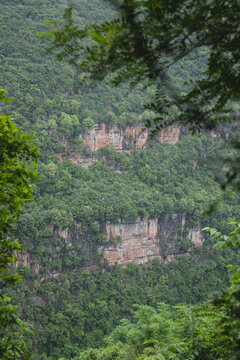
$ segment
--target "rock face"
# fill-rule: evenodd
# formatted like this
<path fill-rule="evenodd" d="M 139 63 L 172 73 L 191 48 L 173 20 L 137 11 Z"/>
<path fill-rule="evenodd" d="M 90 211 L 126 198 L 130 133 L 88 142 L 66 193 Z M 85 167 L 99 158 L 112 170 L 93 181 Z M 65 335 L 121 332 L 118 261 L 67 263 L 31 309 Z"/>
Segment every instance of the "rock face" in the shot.
<path fill-rule="evenodd" d="M 138 219 L 133 223 L 129 223 L 122 221 L 116 224 L 107 223 L 106 228 L 107 236 L 110 242 L 114 242 L 114 244 L 109 246 L 104 249 L 104 254 L 112 266 L 114 263 L 125 264 L 131 262 L 138 264 L 146 262 L 155 257 L 159 257 L 160 251 L 158 237 L 158 219 L 154 219 L 142 220 Z M 122 241 L 116 242 L 117 236 Z"/>
<path fill-rule="evenodd" d="M 83 137 L 85 146 L 88 150 L 96 152 L 105 147 L 110 147 L 119 152 L 124 151 L 130 154 L 132 153 L 134 149 L 144 149 L 150 134 L 146 131 L 142 132 L 143 127 L 141 124 L 134 127 L 129 126 L 124 129 L 116 125 L 109 126 L 103 123 L 101 124 L 95 124 L 93 129 L 83 135 Z M 58 154 L 60 163 L 67 160 L 84 167 L 90 166 L 93 162 L 97 161 L 97 155 L 85 156 L 84 154 L 76 152 L 71 152 L 68 154 Z M 178 126 L 170 126 L 160 132 L 157 137 L 161 143 L 175 144 L 179 139 L 182 133 L 182 128 Z M 65 144 L 67 149 L 69 144 Z"/>
<path fill-rule="evenodd" d="M 140 124 L 134 127 L 132 126 L 128 126 L 124 129 L 116 125 L 110 126 L 104 123 L 100 124 L 95 124 L 93 129 L 83 135 L 84 144 L 87 149 L 93 152 L 97 152 L 104 147 L 111 147 L 119 152 L 124 151 L 130 154 L 136 149 L 145 149 L 147 141 L 149 137 L 149 132 L 147 131 L 142 132 L 143 126 Z M 71 151 L 68 153 L 58 154 L 60 164 L 61 163 L 66 160 L 86 168 L 99 159 L 96 154 L 88 156 L 81 153 Z M 179 140 L 183 132 L 183 127 L 176 125 L 170 126 L 160 131 L 157 137 L 160 143 L 176 144 Z M 231 127 L 227 126 L 220 126 L 210 133 L 213 137 L 220 136 L 228 139 Z M 66 140 L 64 144 L 68 150 L 71 147 Z"/>
<path fill-rule="evenodd" d="M 165 129 L 164 129 L 159 133 L 158 138 L 161 143 L 177 144 L 175 143 L 178 142 L 182 134 L 182 129 L 180 126 L 174 125 L 176 126 L 170 126 Z"/>
<path fill-rule="evenodd" d="M 20 252 L 16 254 L 14 255 L 16 255 L 18 259 L 14 265 L 13 263 L 13 268 L 20 268 L 28 266 L 31 264 L 31 269 L 32 273 L 37 274 L 39 274 L 40 266 L 38 263 L 32 263 L 30 256 L 28 253 Z"/>
<path fill-rule="evenodd" d="M 157 257 L 166 262 L 171 261 L 174 256 L 181 253 L 177 247 L 177 243 L 178 239 L 181 239 L 185 226 L 186 218 L 182 216 L 173 215 L 172 217 L 167 216 L 163 219 L 142 219 L 138 218 L 135 222 L 131 223 L 121 219 L 117 224 L 106 223 L 106 231 L 108 239 L 108 245 L 100 250 L 104 250 L 104 255 L 112 265 L 116 263 L 121 264 L 125 264 L 131 262 L 138 264 L 147 262 Z M 199 227 L 190 230 L 187 236 L 192 242 L 192 246 L 201 246 L 203 242 L 203 237 Z"/>
<path fill-rule="evenodd" d="M 186 237 L 191 240 L 191 246 L 184 252 L 179 250 L 177 245 L 178 241 L 182 239 L 185 232 L 186 234 L 186 219 L 185 215 L 174 214 L 171 216 L 166 215 L 163 219 L 156 218 L 154 219 L 144 219 L 138 218 L 132 222 L 123 219 L 119 219 L 118 223 L 106 223 L 105 231 L 107 239 L 106 244 L 98 249 L 99 252 L 103 252 L 105 257 L 111 265 L 118 264 L 123 265 L 130 263 L 140 264 L 148 262 L 157 257 L 162 261 L 169 262 L 178 254 L 189 252 L 193 246 L 202 246 L 203 242 L 203 236 L 200 227 L 193 228 L 188 231 Z M 67 228 L 63 230 L 58 230 L 55 236 L 63 238 L 70 248 L 77 243 L 81 243 L 81 224 L 75 224 L 75 230 Z M 86 245 L 79 246 L 85 251 L 90 252 Z"/>
<path fill-rule="evenodd" d="M 189 238 L 195 246 L 202 246 L 203 244 L 203 239 L 201 230 L 200 226 L 198 227 L 194 228 L 196 229 L 191 229 L 189 232 L 188 236 Z"/>
<path fill-rule="evenodd" d="M 104 257 L 113 265 L 116 263 L 123 265 L 130 262 L 138 264 L 145 263 L 157 257 L 166 262 L 171 261 L 175 255 L 181 253 L 178 248 L 177 242 L 183 238 L 184 230 L 186 238 L 186 219 L 184 215 L 174 215 L 170 216 L 166 215 L 164 219 L 137 219 L 133 222 L 122 219 L 115 224 L 107 222 L 105 230 L 107 239 L 106 244 L 97 250 L 104 253 Z M 67 142 L 65 145 L 69 152 L 65 154 L 58 154 L 60 163 L 67 160 L 75 164 L 87 167 L 98 159 L 97 151 L 104 147 L 113 147 L 117 152 L 125 151 L 131 154 L 134 149 L 144 149 L 150 134 L 146 131 L 142 133 L 142 124 L 135 127 L 128 126 L 124 129 L 116 125 L 110 126 L 103 124 L 97 125 L 95 124 L 94 128 L 84 135 L 84 144 L 87 149 L 96 153 L 88 156 L 81 153 L 70 151 L 71 147 Z M 87 243 L 83 244 L 81 240 L 82 236 L 81 224 L 75 224 L 73 228 L 53 230 L 53 238 L 61 238 L 69 246 L 70 252 L 74 252 L 74 244 L 80 245 L 81 250 L 87 253 L 92 252 Z M 159 142 L 164 143 L 175 144 L 180 138 L 182 134 L 182 128 L 178 126 L 171 126 L 161 131 L 158 135 Z M 188 230 L 187 238 L 191 240 L 193 246 L 201 246 L 203 241 L 203 237 L 199 227 Z M 25 266 L 28 262 L 27 257 L 20 260 Z M 35 269 L 36 273 L 40 269 Z M 59 251 L 62 249 L 55 249 Z M 190 250 L 191 247 L 186 252 Z"/>
<path fill-rule="evenodd" d="M 143 126 L 139 125 L 135 127 L 131 127 L 129 126 L 124 129 L 120 128 L 116 125 L 109 127 L 105 124 L 95 125 L 95 127 L 84 135 L 84 142 L 87 147 L 92 151 L 97 151 L 104 147 L 111 147 L 118 151 L 127 151 L 130 153 L 134 148 L 139 149 L 143 149 L 145 146 L 149 136 L 148 131 L 142 132 Z M 181 132 L 181 128 L 176 126 L 171 126 L 161 131 L 158 136 L 160 142 L 165 143 L 170 143 L 175 144 L 179 139 Z"/>
<path fill-rule="evenodd" d="M 179 215 L 175 214 L 171 216 L 166 215 L 163 219 L 156 218 L 152 219 L 144 219 L 138 218 L 132 222 L 123 219 L 119 219 L 118 223 L 113 223 L 107 222 L 105 226 L 102 230 L 106 235 L 106 244 L 96 249 L 99 254 L 103 253 L 104 257 L 109 261 L 110 265 L 119 264 L 124 266 L 128 263 L 142 264 L 151 261 L 155 258 L 159 258 L 163 262 L 169 262 L 173 260 L 176 255 L 187 253 L 195 246 L 201 246 L 203 243 L 203 236 L 199 226 L 186 231 L 186 219 L 184 215 Z M 65 249 L 65 256 L 77 255 L 79 249 L 81 254 L 89 254 L 89 261 L 84 265 L 84 268 L 96 269 L 96 264 L 93 260 L 95 251 L 87 241 L 83 240 L 83 235 L 81 223 L 75 223 L 71 228 L 59 229 L 55 228 L 50 224 L 47 230 L 52 231 L 52 240 L 57 239 L 62 240 L 57 247 L 52 247 L 52 253 L 51 260 L 57 260 L 62 252 L 62 245 Z M 39 258 L 39 263 L 31 261 L 29 254 L 25 253 L 21 253 L 17 255 L 19 259 L 14 266 L 16 268 L 31 265 L 31 271 L 37 275 L 41 267 Z M 181 251 L 178 246 L 178 241 L 184 239 L 184 235 L 192 242 L 188 249 Z M 59 272 L 50 271 L 46 276 L 51 277 L 59 276 Z M 45 277 L 40 281 L 45 281 Z"/>

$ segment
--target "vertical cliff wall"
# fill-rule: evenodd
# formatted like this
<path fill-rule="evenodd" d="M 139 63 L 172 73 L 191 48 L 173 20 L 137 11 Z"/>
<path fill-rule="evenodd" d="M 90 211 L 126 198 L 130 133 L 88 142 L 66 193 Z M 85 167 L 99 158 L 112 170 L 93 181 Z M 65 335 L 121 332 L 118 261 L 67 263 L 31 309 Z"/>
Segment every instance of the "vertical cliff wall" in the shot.
<path fill-rule="evenodd" d="M 131 127 L 129 126 L 124 129 L 116 125 L 110 126 L 105 125 L 107 124 L 101 124 L 99 125 L 95 125 L 93 129 L 88 132 L 84 135 L 84 142 L 87 147 L 92 151 L 97 151 L 106 146 L 111 147 L 118 151 L 126 151 L 130 152 L 134 149 L 142 149 L 144 148 L 149 137 L 148 131 L 142 132 L 143 126 L 138 124 L 136 127 Z M 165 143 L 170 143 L 175 144 L 179 139 L 181 132 L 181 128 L 177 126 L 171 126 L 159 132 L 158 138 L 160 142 Z"/>
<path fill-rule="evenodd" d="M 87 236 L 83 234 L 81 224 L 75 223 L 73 227 L 63 229 L 63 230 L 51 227 L 52 235 L 52 239 L 49 244 L 52 251 L 50 262 L 63 256 L 63 248 L 65 248 L 65 258 L 74 254 L 80 256 L 87 253 L 90 256 L 86 266 L 95 267 L 96 265 L 93 260 L 95 251 L 99 253 L 103 253 L 104 257 L 109 261 L 110 265 L 118 264 L 123 265 L 130 263 L 140 264 L 151 261 L 155 258 L 159 258 L 162 262 L 169 262 L 178 254 L 188 253 L 193 246 L 201 246 L 203 242 L 203 236 L 200 227 L 193 228 L 189 230 L 186 229 L 186 219 L 184 215 L 179 215 L 175 214 L 171 216 L 166 215 L 163 219 L 156 218 L 152 219 L 144 219 L 138 218 L 132 222 L 122 219 L 115 223 L 107 222 L 102 231 L 106 236 L 106 244 L 94 250 L 91 247 L 91 241 L 82 241 Z M 34 273 L 39 273 L 40 263 L 32 262 L 29 254 L 24 253 L 20 253 L 18 262 L 15 265 L 15 267 L 31 265 L 31 271 Z M 188 247 L 184 250 L 179 249 L 178 242 L 184 238 L 191 240 Z M 63 239 L 57 247 L 53 247 L 54 239 Z M 49 270 L 48 276 L 53 277 L 57 276 L 58 272 Z"/>
<path fill-rule="evenodd" d="M 158 219 L 151 219 L 141 220 L 138 218 L 134 223 L 130 223 L 123 220 L 116 224 L 106 223 L 106 231 L 109 242 L 114 244 L 104 248 L 104 255 L 108 260 L 110 264 L 118 263 L 121 264 L 125 264 L 131 262 L 138 264 L 146 262 L 151 258 L 155 257 L 159 257 L 160 253 L 158 234 Z"/>
<path fill-rule="evenodd" d="M 117 224 L 106 223 L 106 229 L 108 244 L 103 248 L 100 249 L 104 251 L 104 256 L 108 259 L 109 263 L 113 265 L 114 263 L 123 264 L 130 262 L 138 264 L 147 262 L 157 257 L 164 261 L 170 261 L 176 254 L 183 253 L 179 249 L 177 243 L 184 237 L 186 218 L 182 214 L 182 216 L 176 214 L 170 217 L 166 215 L 164 219 L 138 219 L 131 223 L 121 219 Z M 203 242 L 203 237 L 200 228 L 198 227 L 186 232 L 185 237 L 192 241 L 188 251 L 189 251 L 192 246 L 201 246 Z"/>
<path fill-rule="evenodd" d="M 93 152 L 97 152 L 104 147 L 110 147 L 119 152 L 124 151 L 130 154 L 136 149 L 144 149 L 149 138 L 149 132 L 147 131 L 142 132 L 143 128 L 142 124 L 134 127 L 130 126 L 123 129 L 116 125 L 109 126 L 103 123 L 101 124 L 95 124 L 93 129 L 83 135 L 83 137 L 85 148 Z M 81 153 L 71 151 L 73 152 L 58 154 L 60 163 L 67 160 L 84 167 L 87 167 L 97 160 L 97 155 L 93 155 L 87 156 Z M 160 132 L 157 137 L 160 142 L 174 144 L 178 141 L 182 133 L 182 128 L 178 126 L 170 126 Z M 68 149 L 70 147 L 65 144 Z"/>

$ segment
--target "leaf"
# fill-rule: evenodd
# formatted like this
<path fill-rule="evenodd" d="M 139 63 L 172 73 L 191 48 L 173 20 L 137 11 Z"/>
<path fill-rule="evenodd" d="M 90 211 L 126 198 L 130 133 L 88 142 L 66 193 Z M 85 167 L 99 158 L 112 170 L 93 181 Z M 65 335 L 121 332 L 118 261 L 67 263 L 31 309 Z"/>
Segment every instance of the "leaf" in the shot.
<path fill-rule="evenodd" d="M 231 232 L 230 235 L 233 234 L 235 234 L 239 232 L 240 231 L 240 227 L 239 226 L 235 228 L 234 231 Z"/>
<path fill-rule="evenodd" d="M 211 228 L 210 227 L 206 227 L 200 230 L 202 231 L 206 231 L 210 232 L 211 230 Z"/>
<path fill-rule="evenodd" d="M 105 44 L 106 42 L 105 38 L 103 36 L 100 32 L 93 28 L 91 28 L 88 30 L 88 34 L 92 39 L 101 44 Z"/>

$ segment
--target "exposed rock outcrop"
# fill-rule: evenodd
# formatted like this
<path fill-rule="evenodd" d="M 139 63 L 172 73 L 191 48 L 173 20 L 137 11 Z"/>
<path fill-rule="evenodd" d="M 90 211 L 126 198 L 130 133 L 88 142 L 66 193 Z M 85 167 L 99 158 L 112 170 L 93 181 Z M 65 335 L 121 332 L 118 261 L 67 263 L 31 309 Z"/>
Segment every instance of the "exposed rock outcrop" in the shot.
<path fill-rule="evenodd" d="M 149 132 L 146 131 L 142 132 L 143 128 L 142 124 L 134 127 L 129 126 L 124 129 L 116 125 L 109 126 L 103 123 L 101 124 L 95 124 L 93 129 L 85 133 L 83 137 L 85 148 L 93 152 L 97 152 L 104 147 L 110 147 L 119 152 L 124 151 L 130 154 L 132 153 L 134 149 L 144 149 L 149 137 Z M 84 154 L 76 152 L 71 152 L 68 154 L 58 154 L 60 163 L 67 160 L 84 167 L 87 167 L 97 160 L 97 155 L 85 156 Z M 170 126 L 160 132 L 157 137 L 161 143 L 175 144 L 179 139 L 182 132 L 182 128 L 178 126 Z M 65 144 L 67 148 L 69 147 Z"/>
<path fill-rule="evenodd" d="M 160 250 L 158 238 L 158 219 L 149 219 L 143 220 L 137 219 L 134 223 L 130 223 L 123 221 L 121 221 L 117 224 L 106 223 L 106 228 L 107 236 L 110 241 L 115 243 L 104 248 L 104 254 L 112 266 L 114 263 L 125 264 L 131 262 L 138 264 L 146 262 L 155 257 L 159 257 L 160 253 Z M 121 239 L 120 243 L 117 239 Z"/>
<path fill-rule="evenodd" d="M 129 126 L 124 129 L 116 125 L 110 127 L 105 124 L 101 124 L 99 125 L 95 125 L 93 129 L 88 132 L 84 135 L 84 142 L 87 147 L 92 151 L 99 151 L 103 147 L 111 147 L 118 151 L 126 151 L 130 153 L 135 149 L 142 149 L 144 148 L 149 137 L 149 133 L 146 131 L 142 132 L 143 128 L 142 124 L 134 127 Z M 181 134 L 181 128 L 178 126 L 170 126 L 159 133 L 158 137 L 160 142 L 165 143 L 170 143 L 174 144 L 178 141 Z"/>
<path fill-rule="evenodd" d="M 112 266 L 114 263 L 125 264 L 131 262 L 138 264 L 147 262 L 157 257 L 164 261 L 169 261 L 177 254 L 181 253 L 178 248 L 177 245 L 178 240 L 182 238 L 185 227 L 186 220 L 185 216 L 179 216 L 176 214 L 171 217 L 167 216 L 163 219 L 142 219 L 138 218 L 136 221 L 131 223 L 121 219 L 117 224 L 106 223 L 106 228 L 107 236 L 110 244 L 101 249 L 104 251 L 104 255 Z M 203 242 L 203 237 L 199 226 L 190 230 L 187 236 L 191 241 L 193 246 L 201 246 Z"/>
<path fill-rule="evenodd" d="M 149 131 L 143 131 L 143 125 L 141 124 L 134 126 L 128 126 L 124 129 L 116 124 L 111 126 L 104 123 L 100 124 L 95 124 L 93 129 L 83 135 L 83 137 L 85 148 L 93 152 L 97 152 L 104 147 L 111 147 L 119 152 L 124 151 L 130 154 L 136 149 L 144 149 L 149 138 Z M 88 167 L 98 159 L 98 156 L 95 154 L 87 156 L 82 153 L 71 151 L 68 142 L 64 141 L 67 152 L 65 153 L 58 154 L 60 164 L 64 161 L 70 161 L 76 164 L 84 167 Z M 179 140 L 183 132 L 183 127 L 178 125 L 174 125 L 166 128 L 159 132 L 157 139 L 162 143 L 176 144 Z M 220 136 L 226 139 L 228 138 L 231 130 L 230 126 L 221 125 L 209 133 L 214 137 Z"/>
<path fill-rule="evenodd" d="M 203 243 L 203 235 L 199 227 L 192 228 L 190 230 L 186 228 L 186 219 L 184 215 L 173 214 L 171 217 L 167 215 L 162 219 L 157 218 L 151 219 L 143 219 L 139 218 L 131 222 L 123 219 L 119 219 L 118 223 L 113 223 L 107 222 L 105 228 L 101 229 L 106 235 L 106 243 L 97 249 L 98 253 L 102 253 L 112 266 L 116 263 L 123 265 L 130 263 L 140 264 L 151 261 L 155 258 L 159 258 L 161 261 L 166 262 L 172 261 L 177 254 L 189 253 L 194 246 L 201 246 Z M 91 242 L 85 241 L 85 235 L 83 235 L 81 224 L 76 223 L 71 228 L 59 229 L 51 227 L 53 239 L 62 239 L 62 243 L 53 249 L 53 254 L 52 259 L 57 259 L 62 252 L 62 245 L 67 249 L 64 256 L 69 256 L 80 253 L 90 255 L 87 264 L 88 267 L 93 267 L 97 265 L 92 261 L 95 250 L 90 246 Z M 39 273 L 40 265 L 36 263 L 32 265 L 28 254 L 19 253 L 19 260 L 14 267 L 21 267 L 31 264 L 31 271 L 35 273 Z M 184 251 L 179 248 L 178 242 L 187 237 L 191 242 L 188 247 Z M 55 276 L 55 271 L 47 275 L 51 277 Z"/>

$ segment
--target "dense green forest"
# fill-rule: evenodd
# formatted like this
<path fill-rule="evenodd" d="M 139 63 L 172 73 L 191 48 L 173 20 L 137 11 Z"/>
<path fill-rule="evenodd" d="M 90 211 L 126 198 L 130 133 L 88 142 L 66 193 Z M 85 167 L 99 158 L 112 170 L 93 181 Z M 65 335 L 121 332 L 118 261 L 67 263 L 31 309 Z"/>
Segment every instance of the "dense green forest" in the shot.
<path fill-rule="evenodd" d="M 228 274 L 225 267 L 230 263 L 237 263 L 238 257 L 236 253 L 212 248 L 211 242 L 206 242 L 203 248 L 198 248 L 192 252 L 191 256 L 183 255 L 167 265 L 156 259 L 151 263 L 139 265 L 130 264 L 125 268 L 117 266 L 111 267 L 102 264 L 96 271 L 83 270 L 75 265 L 65 267 L 58 278 L 39 283 L 39 277 L 31 273 L 29 268 L 24 268 L 21 273 L 28 279 L 15 292 L 11 297 L 21 301 L 22 315 L 35 326 L 36 335 L 28 339 L 31 348 L 38 352 L 33 359 L 53 359 L 63 356 L 68 359 L 79 354 L 80 350 L 89 347 L 96 347 L 104 345 L 104 336 L 116 327 L 122 318 L 131 319 L 136 304 L 147 305 L 157 308 L 160 302 L 165 302 L 172 305 L 197 303 L 220 294 L 225 288 L 228 281 Z M 38 354 L 47 354 L 42 357 Z"/>
<path fill-rule="evenodd" d="M 66 62 L 58 63 L 52 54 L 46 54 L 46 44 L 37 33 L 49 30 L 45 22 L 60 19 L 67 4 L 61 1 L 2 0 L 0 23 L 1 30 L 0 49 L 1 68 L 0 79 L 1 88 L 7 89 L 13 100 L 13 104 L 5 104 L 2 108 L 12 114 L 12 118 L 20 128 L 34 136 L 34 143 L 40 150 L 38 184 L 33 184 L 34 200 L 24 205 L 24 211 L 14 229 L 14 234 L 23 245 L 26 263 L 14 270 L 23 275 L 23 282 L 8 291 L 22 318 L 32 326 L 37 336 L 26 336 L 34 360 L 73 359 L 113 359 L 112 351 L 123 354 L 121 358 L 134 359 L 143 352 L 140 333 L 126 345 L 127 333 L 145 326 L 145 316 L 149 316 L 149 321 L 160 316 L 157 309 L 163 301 L 172 306 L 179 304 L 195 304 L 220 294 L 228 286 L 229 276 L 225 266 L 237 262 L 237 254 L 232 250 L 215 248 L 207 235 L 203 247 L 189 250 L 193 245 L 187 236 L 191 229 L 208 225 L 226 233 L 231 230 L 230 221 L 237 218 L 240 210 L 239 194 L 229 187 L 224 196 L 216 179 L 223 181 L 226 171 L 216 160 L 216 154 L 226 154 L 225 139 L 207 134 L 193 136 L 185 129 L 177 144 L 160 144 L 157 139 L 149 141 L 145 150 L 132 149 L 132 155 L 104 147 L 97 153 L 91 153 L 84 143 L 84 136 L 95 124 L 106 123 L 110 128 L 114 123 L 123 130 L 129 125 L 141 124 L 153 116 L 151 111 L 142 108 L 145 102 L 152 99 L 154 92 L 153 86 L 148 86 L 142 93 L 143 83 L 130 91 L 125 83 L 118 88 L 112 88 L 107 81 L 94 84 L 87 80 L 81 85 L 81 79 L 88 77 L 86 73 L 77 73 Z M 174 229 L 174 237 L 168 241 L 174 242 L 176 258 L 169 264 L 164 262 L 168 254 L 168 248 L 162 249 L 162 258 L 145 264 L 129 264 L 124 268 L 118 265 L 110 266 L 104 256 L 104 250 L 111 242 L 106 235 L 106 222 L 116 223 L 121 219 L 133 224 L 136 219 L 156 218 L 163 220 L 169 218 L 185 216 L 186 220 L 185 228 Z M 89 0 L 74 1 L 74 19 L 82 25 L 107 19 L 113 12 L 107 1 Z M 205 63 L 203 50 L 197 62 L 188 62 L 181 70 L 181 77 L 176 79 L 175 84 L 184 94 L 185 88 L 185 79 L 196 76 Z M 87 156 L 96 156 L 98 160 L 87 168 L 66 161 L 60 164 L 58 155 L 77 152 Z M 180 315 L 165 308 L 162 321 L 171 323 L 169 330 Z M 60 233 L 68 228 L 73 235 L 78 230 L 78 237 L 72 236 L 71 246 Z M 100 355 L 94 350 L 78 355 L 85 348 L 110 346 L 112 350 L 100 350 Z M 206 211 L 217 200 L 219 205 L 210 217 Z M 151 358 L 151 350 L 140 359 L 168 359 L 160 356 Z M 132 344 L 139 346 L 138 355 L 131 354 Z M 136 305 L 140 306 L 136 316 L 138 320 L 132 320 Z M 179 334 L 184 331 L 179 324 Z M 121 345 L 112 346 L 120 340 Z M 172 336 L 170 331 L 163 336 Z M 144 341 L 152 339 L 150 334 Z M 103 338 L 114 331 L 109 338 Z"/>

